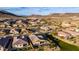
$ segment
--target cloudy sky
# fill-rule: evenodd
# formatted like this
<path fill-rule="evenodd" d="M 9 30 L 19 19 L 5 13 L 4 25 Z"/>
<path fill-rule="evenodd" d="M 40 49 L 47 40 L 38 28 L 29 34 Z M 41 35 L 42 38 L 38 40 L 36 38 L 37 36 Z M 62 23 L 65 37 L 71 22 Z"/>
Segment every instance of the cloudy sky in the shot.
<path fill-rule="evenodd" d="M 79 8 L 77 7 L 0 7 L 0 10 L 5 10 L 9 12 L 13 13 L 17 15 L 27 15 L 25 16 L 34 14 L 41 15 L 47 15 L 51 13 L 79 13 Z"/>

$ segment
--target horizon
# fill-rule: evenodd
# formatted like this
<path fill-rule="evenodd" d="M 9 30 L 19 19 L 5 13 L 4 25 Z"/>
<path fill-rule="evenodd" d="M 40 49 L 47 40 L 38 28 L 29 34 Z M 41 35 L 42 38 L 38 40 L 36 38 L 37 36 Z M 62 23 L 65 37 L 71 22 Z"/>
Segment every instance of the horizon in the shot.
<path fill-rule="evenodd" d="M 20 16 L 24 16 L 37 15 L 47 15 L 55 13 L 79 13 L 79 7 L 0 7 L 0 10 L 4 10 L 9 12 Z"/>

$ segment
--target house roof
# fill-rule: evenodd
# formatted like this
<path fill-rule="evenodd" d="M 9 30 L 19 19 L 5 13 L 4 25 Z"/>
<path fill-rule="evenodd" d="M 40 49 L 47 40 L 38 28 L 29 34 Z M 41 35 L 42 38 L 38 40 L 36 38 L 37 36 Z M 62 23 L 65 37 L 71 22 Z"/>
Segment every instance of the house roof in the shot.
<path fill-rule="evenodd" d="M 20 39 L 14 43 L 14 45 L 23 44 L 27 44 L 27 42 L 21 39 Z"/>
<path fill-rule="evenodd" d="M 79 32 L 74 31 L 65 29 L 63 31 L 72 35 L 72 36 L 76 36 L 79 35 Z"/>
<path fill-rule="evenodd" d="M 67 37 L 65 36 L 70 36 L 70 34 L 66 32 L 62 31 L 59 31 L 58 34 L 58 36 L 62 36 Z"/>
<path fill-rule="evenodd" d="M 5 47 L 9 45 L 10 44 L 8 44 L 11 38 L 9 37 L 5 37 L 7 38 L 1 38 L 0 41 L 0 45 L 3 47 Z"/>
<path fill-rule="evenodd" d="M 46 40 L 48 39 L 46 35 L 40 34 L 36 34 L 36 35 L 39 39 Z"/>
<path fill-rule="evenodd" d="M 2 47 L 4 47 L 0 45 L 0 49 Z"/>
<path fill-rule="evenodd" d="M 28 41 L 29 39 L 30 38 L 26 35 L 22 35 L 24 36 L 17 36 L 17 39 L 21 39 L 25 41 Z"/>
<path fill-rule="evenodd" d="M 29 41 L 29 37 L 25 35 L 23 39 L 22 37 L 23 40 L 28 42 Z"/>
<path fill-rule="evenodd" d="M 41 40 L 35 35 L 31 35 L 28 37 L 32 40 L 36 39 L 34 40 Z"/>

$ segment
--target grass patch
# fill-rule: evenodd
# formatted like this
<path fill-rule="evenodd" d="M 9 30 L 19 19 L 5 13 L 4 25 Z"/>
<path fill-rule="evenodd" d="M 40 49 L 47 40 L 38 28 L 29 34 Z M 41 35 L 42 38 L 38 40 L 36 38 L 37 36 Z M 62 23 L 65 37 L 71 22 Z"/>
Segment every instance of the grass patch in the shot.
<path fill-rule="evenodd" d="M 58 39 L 52 35 L 53 39 L 57 41 L 55 42 L 58 42 L 59 46 L 60 44 L 61 51 L 79 51 L 79 47 L 71 44 L 69 44 Z M 52 38 L 51 37 L 51 39 L 52 39 Z"/>
<path fill-rule="evenodd" d="M 56 40 L 58 41 L 60 46 L 61 46 L 61 51 L 79 51 L 79 47 L 69 44 L 60 40 Z"/>
<path fill-rule="evenodd" d="M 79 47 L 66 43 L 62 41 L 59 41 L 59 43 L 61 47 L 61 51 L 79 51 Z"/>

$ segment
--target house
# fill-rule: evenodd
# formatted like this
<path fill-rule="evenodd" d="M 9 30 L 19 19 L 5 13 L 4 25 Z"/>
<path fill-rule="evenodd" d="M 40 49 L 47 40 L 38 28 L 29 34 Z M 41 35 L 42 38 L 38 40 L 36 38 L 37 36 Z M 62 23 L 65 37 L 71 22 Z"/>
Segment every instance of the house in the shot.
<path fill-rule="evenodd" d="M 48 41 L 44 40 L 43 36 L 39 36 L 35 35 L 31 34 L 33 35 L 29 35 L 30 40 L 32 41 L 33 45 L 37 46 L 44 45 L 50 43 Z"/>
<path fill-rule="evenodd" d="M 1 23 L 3 24 L 0 24 L 0 28 L 5 28 L 5 24 Z"/>
<path fill-rule="evenodd" d="M 58 30 L 57 35 L 66 39 L 70 38 L 72 36 L 68 33 L 63 31 L 59 31 Z"/>
<path fill-rule="evenodd" d="M 0 51 L 4 51 L 4 47 L 0 45 Z"/>
<path fill-rule="evenodd" d="M 13 44 L 13 47 L 18 48 L 23 48 L 25 44 L 26 46 L 27 44 L 27 42 L 21 39 L 17 39 L 19 40 L 17 41 Z"/>
<path fill-rule="evenodd" d="M 69 31 L 67 30 L 74 31 L 76 30 L 76 27 L 68 27 L 66 28 L 61 30 L 63 31 L 64 30 Z"/>
<path fill-rule="evenodd" d="M 10 30 L 10 33 L 13 34 L 19 34 L 18 30 L 17 32 L 16 29 L 15 30 L 14 28 Z"/>
<path fill-rule="evenodd" d="M 15 24 L 11 25 L 15 28 L 17 27 L 17 24 Z"/>
<path fill-rule="evenodd" d="M 15 30 L 20 33 L 21 33 L 21 29 L 20 28 L 16 28 Z"/>
<path fill-rule="evenodd" d="M 78 32 L 79 32 L 79 28 L 76 28 L 75 31 Z"/>
<path fill-rule="evenodd" d="M 1 31 L 0 32 L 0 36 L 4 36 L 5 34 L 5 32 Z"/>
<path fill-rule="evenodd" d="M 75 36 L 79 36 L 79 34 L 78 30 L 74 29 L 75 30 L 70 30 L 64 29 L 61 31 L 63 31 L 70 34 L 70 35 Z"/>
<path fill-rule="evenodd" d="M 7 25 L 6 28 L 11 28 L 11 26 L 9 25 Z"/>
<path fill-rule="evenodd" d="M 72 26 L 71 22 L 65 21 L 63 22 L 62 22 L 61 26 L 64 27 L 71 27 Z"/>
<path fill-rule="evenodd" d="M 5 25 L 9 25 L 8 22 L 4 22 Z"/>
<path fill-rule="evenodd" d="M 49 40 L 48 42 L 48 36 L 47 38 L 46 34 L 36 34 L 36 35 L 40 40 L 40 45 L 46 46 L 50 44 Z"/>
<path fill-rule="evenodd" d="M 22 39 L 15 37 L 14 37 L 13 41 L 13 45 L 11 45 L 15 48 L 22 48 L 27 45 L 28 45 L 28 42 Z"/>
<path fill-rule="evenodd" d="M 16 23 L 18 24 L 22 23 L 22 20 L 17 20 Z"/>
<path fill-rule="evenodd" d="M 79 32 L 71 31 L 66 31 L 69 33 L 73 36 L 79 36 Z"/>
<path fill-rule="evenodd" d="M 30 19 L 32 21 L 37 21 L 39 19 L 35 17 L 29 17 L 26 19 Z"/>
<path fill-rule="evenodd" d="M 12 37 L 6 37 L 4 38 L 0 38 L 0 51 L 2 51 L 10 49 L 12 44 Z"/>
<path fill-rule="evenodd" d="M 10 34 L 10 29 L 3 29 L 3 32 L 5 32 L 5 34 Z"/>
<path fill-rule="evenodd" d="M 36 35 L 30 34 L 32 35 L 29 35 L 30 40 L 32 41 L 33 45 L 40 45 L 40 40 Z"/>
<path fill-rule="evenodd" d="M 40 27 L 40 29 L 45 31 L 49 30 L 49 29 L 48 25 L 44 25 Z"/>
<path fill-rule="evenodd" d="M 18 27 L 22 28 L 23 26 L 23 24 L 18 24 Z"/>
<path fill-rule="evenodd" d="M 37 23 L 36 22 L 32 22 L 31 20 L 30 24 L 33 26 L 37 25 Z"/>

